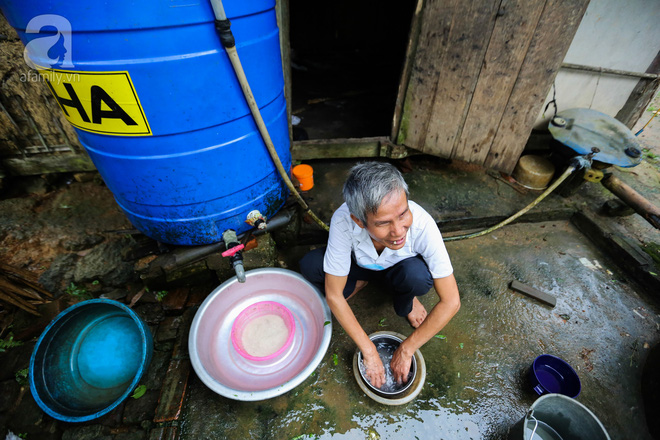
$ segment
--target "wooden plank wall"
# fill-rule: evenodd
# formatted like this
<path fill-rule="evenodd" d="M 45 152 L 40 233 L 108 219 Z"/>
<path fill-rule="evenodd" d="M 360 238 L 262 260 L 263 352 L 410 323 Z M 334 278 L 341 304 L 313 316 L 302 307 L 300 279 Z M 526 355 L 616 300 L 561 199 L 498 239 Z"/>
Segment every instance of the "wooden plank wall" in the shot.
<path fill-rule="evenodd" d="M 462 160 L 507 172 L 512 171 L 524 147 L 536 118 L 588 4 L 588 0 L 477 0 L 470 2 L 451 0 L 428 0 L 425 5 L 397 138 L 397 143 L 434 155 Z"/>
<path fill-rule="evenodd" d="M 494 23 L 494 19 L 500 0 L 484 0 L 469 2 L 457 0 L 430 0 L 425 3 L 420 32 L 403 109 L 403 114 L 397 142 L 424 152 L 449 157 L 465 118 Z"/>
<path fill-rule="evenodd" d="M 589 0 L 547 0 L 531 39 L 529 46 L 506 106 L 484 165 L 488 168 L 497 169 L 507 172 L 512 171 L 527 141 L 533 126 L 562 63 L 588 5 Z"/>

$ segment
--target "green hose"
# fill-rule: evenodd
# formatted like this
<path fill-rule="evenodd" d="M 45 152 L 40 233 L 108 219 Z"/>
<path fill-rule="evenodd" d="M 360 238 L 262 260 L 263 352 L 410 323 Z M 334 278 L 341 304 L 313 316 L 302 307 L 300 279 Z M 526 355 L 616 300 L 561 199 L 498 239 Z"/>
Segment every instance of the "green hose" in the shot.
<path fill-rule="evenodd" d="M 539 203 L 547 196 L 551 193 L 580 166 L 571 164 L 567 168 L 562 175 L 535 200 L 517 213 L 496 225 L 482 231 L 458 236 L 447 237 L 443 238 L 443 241 L 454 241 L 478 237 L 485 235 L 498 229 L 512 222 L 530 210 Z"/>

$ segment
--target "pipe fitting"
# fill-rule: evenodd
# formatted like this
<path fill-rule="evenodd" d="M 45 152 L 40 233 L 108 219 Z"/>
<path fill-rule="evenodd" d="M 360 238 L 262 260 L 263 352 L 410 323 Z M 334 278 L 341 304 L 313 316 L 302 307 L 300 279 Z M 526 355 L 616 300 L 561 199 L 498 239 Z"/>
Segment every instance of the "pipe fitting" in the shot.
<path fill-rule="evenodd" d="M 559 117 L 554 117 L 551 121 L 552 125 L 559 127 L 564 127 L 568 124 L 567 123 L 566 119 Z"/>
<path fill-rule="evenodd" d="M 260 230 L 266 229 L 267 225 L 266 218 L 257 210 L 252 210 L 247 216 L 246 223 Z"/>
<path fill-rule="evenodd" d="M 230 48 L 235 46 L 235 40 L 233 34 L 231 30 L 231 22 L 227 19 L 221 20 L 215 19 L 215 27 L 221 41 L 222 45 L 226 48 Z"/>

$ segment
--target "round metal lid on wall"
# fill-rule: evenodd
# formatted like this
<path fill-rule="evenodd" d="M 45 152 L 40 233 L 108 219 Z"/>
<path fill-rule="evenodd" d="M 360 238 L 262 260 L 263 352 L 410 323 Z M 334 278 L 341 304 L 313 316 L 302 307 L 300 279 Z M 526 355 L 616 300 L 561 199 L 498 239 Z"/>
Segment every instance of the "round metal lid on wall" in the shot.
<path fill-rule="evenodd" d="M 641 146 L 637 138 L 623 123 L 608 115 L 595 110 L 584 108 L 576 108 L 559 112 L 549 124 L 549 131 L 555 139 L 582 155 L 591 153 L 593 148 L 600 150 L 594 155 L 593 160 L 623 167 L 634 167 L 642 161 Z"/>

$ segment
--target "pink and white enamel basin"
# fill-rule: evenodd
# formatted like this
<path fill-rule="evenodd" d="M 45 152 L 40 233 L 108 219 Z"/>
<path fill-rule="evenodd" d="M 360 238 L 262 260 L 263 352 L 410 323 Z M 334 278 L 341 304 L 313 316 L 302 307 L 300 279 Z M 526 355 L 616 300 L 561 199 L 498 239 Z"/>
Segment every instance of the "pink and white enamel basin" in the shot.
<path fill-rule="evenodd" d="M 246 283 L 238 283 L 236 276 L 215 289 L 202 304 L 196 314 L 191 327 L 189 338 L 190 357 L 194 370 L 205 385 L 215 392 L 227 398 L 244 401 L 255 401 L 268 399 L 286 393 L 304 381 L 317 367 L 327 351 L 332 333 L 331 312 L 322 294 L 299 274 L 290 270 L 275 268 L 263 268 L 246 272 Z M 291 312 L 295 321 L 295 331 L 292 343 L 277 357 L 264 361 L 252 361 L 239 354 L 231 342 L 231 332 L 234 321 L 241 312 L 251 305 L 263 301 L 272 301 L 281 304 Z"/>

